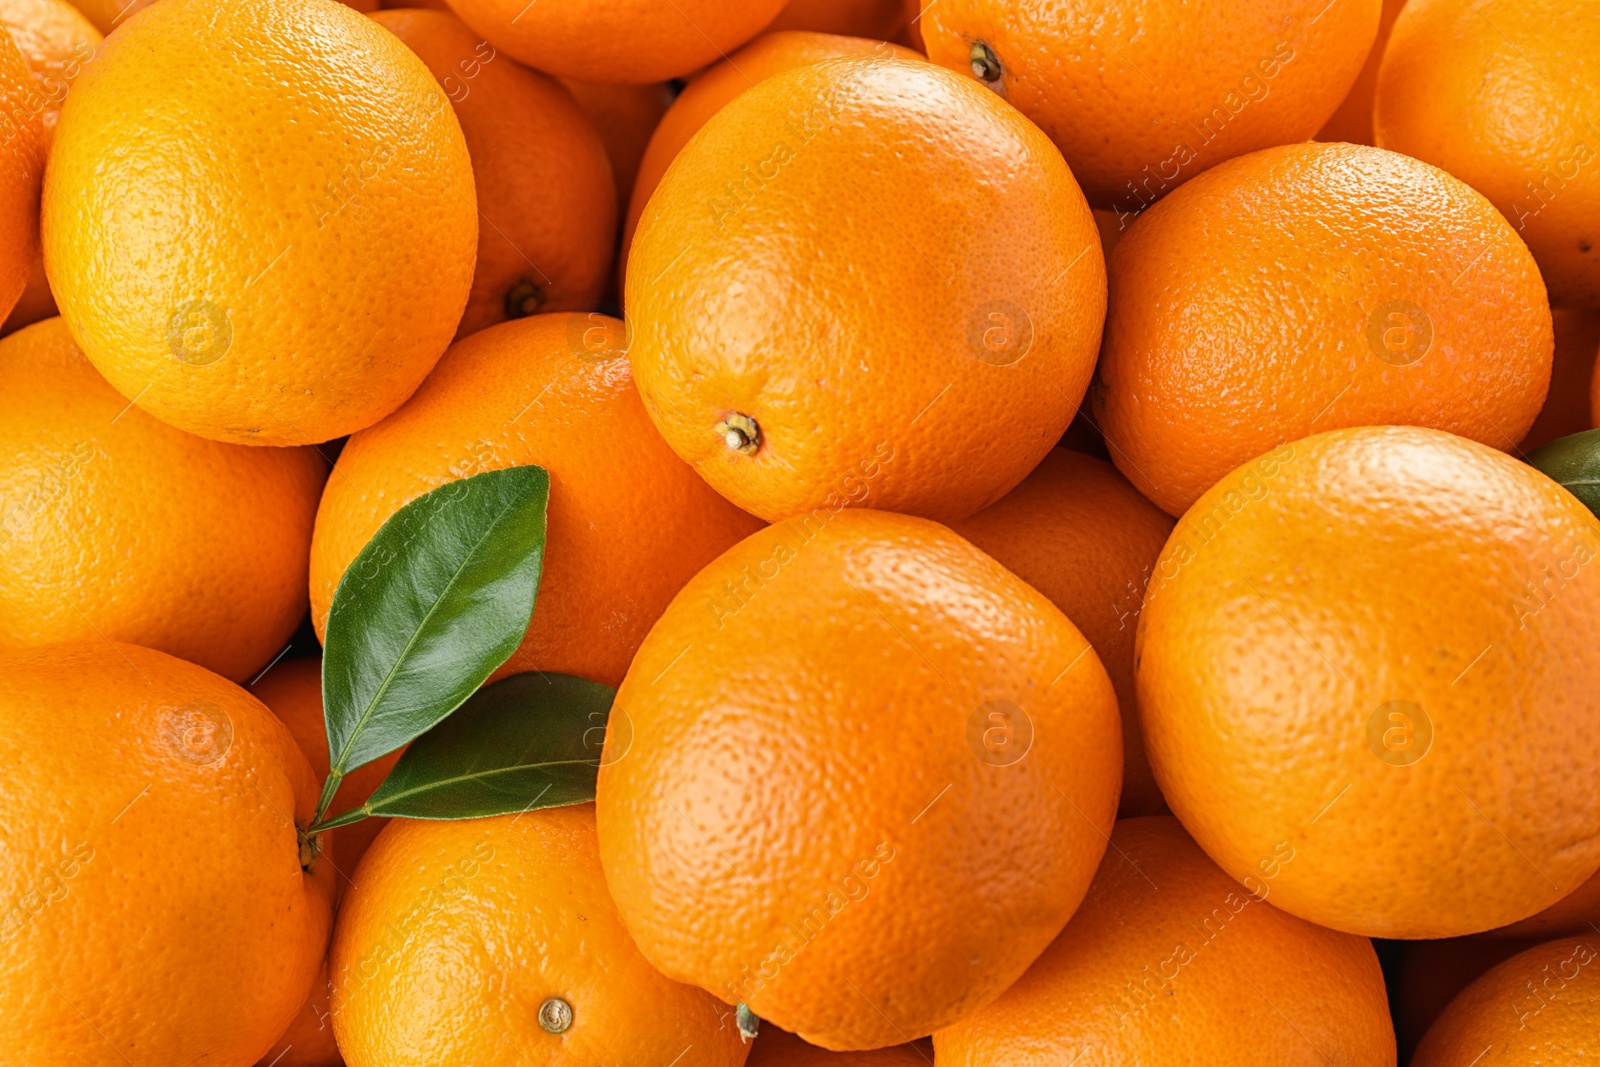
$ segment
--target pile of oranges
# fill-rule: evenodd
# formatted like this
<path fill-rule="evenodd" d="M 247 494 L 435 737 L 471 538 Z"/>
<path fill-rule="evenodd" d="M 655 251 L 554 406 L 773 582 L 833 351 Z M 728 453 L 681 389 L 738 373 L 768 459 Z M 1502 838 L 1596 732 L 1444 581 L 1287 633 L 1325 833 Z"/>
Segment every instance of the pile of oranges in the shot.
<path fill-rule="evenodd" d="M 1550 1067 L 1600 1061 L 1600 0 L 384 0 L 0 0 L 0 999 L 0 1060 L 16 1067 L 778 1067 L 1291 1066 Z"/>

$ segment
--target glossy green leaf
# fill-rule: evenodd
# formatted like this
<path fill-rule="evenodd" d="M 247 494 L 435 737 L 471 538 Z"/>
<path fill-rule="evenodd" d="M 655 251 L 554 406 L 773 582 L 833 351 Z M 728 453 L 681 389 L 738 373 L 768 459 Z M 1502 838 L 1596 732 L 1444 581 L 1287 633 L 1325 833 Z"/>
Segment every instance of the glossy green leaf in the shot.
<path fill-rule="evenodd" d="M 1527 457 L 1527 462 L 1569 490 L 1593 512 L 1600 517 L 1600 429 L 1593 429 L 1554 440 L 1540 447 Z"/>
<path fill-rule="evenodd" d="M 365 805 L 327 821 L 329 828 L 371 816 L 448 820 L 483 817 L 592 801 L 614 689 L 569 675 L 533 672 L 515 675 L 483 688 L 451 716 L 413 742 Z"/>
<path fill-rule="evenodd" d="M 464 702 L 517 648 L 528 627 L 541 574 L 549 483 L 547 472 L 533 465 L 488 472 L 447 484 L 407 504 L 390 518 L 346 570 L 334 597 L 327 626 L 322 676 L 325 719 L 332 771 L 319 811 L 324 810 L 340 775 L 404 745 L 436 725 Z"/>

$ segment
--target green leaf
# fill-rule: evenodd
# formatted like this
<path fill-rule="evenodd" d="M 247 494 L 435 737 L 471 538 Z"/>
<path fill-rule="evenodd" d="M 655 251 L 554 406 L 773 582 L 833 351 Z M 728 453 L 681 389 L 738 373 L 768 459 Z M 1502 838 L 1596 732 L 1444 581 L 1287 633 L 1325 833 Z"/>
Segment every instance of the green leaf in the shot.
<path fill-rule="evenodd" d="M 614 689 L 569 675 L 536 672 L 514 675 L 481 689 L 453 715 L 413 742 L 384 781 L 362 807 L 328 821 L 330 827 L 370 816 L 449 820 L 492 816 L 592 801 Z"/>
<path fill-rule="evenodd" d="M 1600 429 L 1593 429 L 1554 440 L 1540 447 L 1527 457 L 1528 463 L 1565 487 L 1593 512 L 1600 517 Z"/>
<path fill-rule="evenodd" d="M 447 484 L 409 503 L 387 521 L 347 569 L 335 593 L 327 626 L 322 676 L 325 722 L 332 768 L 318 813 L 325 811 L 340 776 L 417 738 L 459 707 L 518 646 L 529 625 L 542 567 L 549 482 L 547 471 L 534 465 L 488 472 Z"/>

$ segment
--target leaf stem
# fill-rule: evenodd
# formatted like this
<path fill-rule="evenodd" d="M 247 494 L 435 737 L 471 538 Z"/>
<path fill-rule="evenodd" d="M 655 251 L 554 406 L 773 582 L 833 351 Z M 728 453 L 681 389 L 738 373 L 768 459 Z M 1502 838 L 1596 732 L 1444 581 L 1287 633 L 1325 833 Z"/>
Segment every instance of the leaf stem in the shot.
<path fill-rule="evenodd" d="M 369 817 L 370 813 L 367 805 L 364 804 L 333 817 L 324 820 L 320 817 L 305 831 L 312 836 L 333 829 L 361 821 Z"/>
<path fill-rule="evenodd" d="M 320 823 L 330 806 L 342 780 L 343 776 L 342 772 L 331 771 L 325 781 L 312 822 L 312 829 L 318 828 Z"/>

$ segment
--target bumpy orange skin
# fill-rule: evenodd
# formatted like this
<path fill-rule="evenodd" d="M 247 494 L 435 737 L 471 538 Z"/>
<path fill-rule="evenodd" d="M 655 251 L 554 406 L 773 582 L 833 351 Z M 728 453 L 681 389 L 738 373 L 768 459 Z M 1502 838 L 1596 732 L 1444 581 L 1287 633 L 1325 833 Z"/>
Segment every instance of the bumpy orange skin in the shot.
<path fill-rule="evenodd" d="M 1477 1061 L 1478 1067 L 1533 1067 L 1546 1064 L 1577 1064 L 1592 1058 L 1600 1044 L 1600 1000 L 1600 938 L 1589 930 L 1580 935 L 1553 941 L 1524 951 L 1490 970 L 1455 998 L 1431 1027 L 1411 1062 L 1414 1067 L 1452 1067 Z"/>
<path fill-rule="evenodd" d="M 1044 1063 L 1069 1063 L 1090 1048 L 1107 1064 L 1228 1064 L 1240 1067 L 1324 1067 L 1329 1063 L 1394 1067 L 1396 1054 L 1383 977 L 1370 941 L 1315 926 L 1269 906 L 1274 883 L 1264 872 L 1246 890 L 1217 868 L 1170 817 L 1120 821 L 1088 895 L 1066 929 L 1023 977 L 995 1003 L 934 1036 L 940 1067 L 1014 1067 Z"/>
<path fill-rule="evenodd" d="M 1534 469 L 1484 446 L 1431 429 L 1370 427 L 1328 432 L 1282 447 L 1223 478 L 1183 517 L 1158 562 L 1139 623 L 1137 684 L 1148 755 L 1167 802 L 1204 849 L 1236 879 L 1254 875 L 1282 841 L 1297 851 L 1273 883 L 1273 904 L 1333 929 L 1394 938 L 1437 938 L 1483 931 L 1528 917 L 1569 894 L 1600 868 L 1600 782 L 1583 770 L 1600 762 L 1600 523 L 1578 500 Z"/>
<path fill-rule="evenodd" d="M 1587 932 L 1600 925 L 1600 874 L 1596 874 L 1553 905 L 1528 918 L 1490 932 L 1498 937 L 1545 939 L 1560 935 Z"/>
<path fill-rule="evenodd" d="M 1374 99 L 1379 68 L 1394 23 L 1407 0 L 1383 0 L 1377 33 L 1357 78 L 1339 107 L 1317 133 L 1314 139 L 1326 142 L 1344 142 L 1369 145 L 1374 143 L 1373 118 Z"/>
<path fill-rule="evenodd" d="M 562 78 L 563 83 L 589 118 L 604 145 L 609 158 L 617 195 L 617 219 L 625 217 L 637 174 L 652 134 L 673 101 L 673 87 L 667 83 L 624 85 Z"/>
<path fill-rule="evenodd" d="M 919 23 L 929 58 L 977 80 L 972 57 L 975 44 L 988 45 L 1002 70 L 994 89 L 1040 126 L 1060 148 L 1094 206 L 1134 215 L 1175 187 L 1229 158 L 1271 146 L 1308 140 L 1334 112 L 1356 78 L 1377 32 L 1381 0 L 1260 0 L 1246 7 L 1224 4 L 1176 4 L 1163 0 L 940 0 L 926 5 Z"/>
<path fill-rule="evenodd" d="M 717 559 L 684 587 L 642 645 L 616 698 L 629 730 L 609 730 L 596 792 L 601 855 L 618 909 L 643 953 L 669 977 L 694 983 L 817 1045 L 836 1050 L 880 1048 L 925 1035 L 988 1003 L 1022 973 L 1064 925 L 1086 890 L 1115 813 L 1122 756 L 1114 690 L 1092 647 L 1057 607 L 969 543 L 930 520 L 861 509 L 820 510 L 757 532 Z"/>
<path fill-rule="evenodd" d="M 477 264 L 469 298 L 454 336 L 461 337 L 490 325 L 535 312 L 588 310 L 596 304 L 608 280 L 616 235 L 616 195 L 605 145 L 576 101 L 555 79 L 521 67 L 446 11 L 394 10 L 371 16 L 421 56 L 452 101 L 471 156 L 480 220 Z"/>
<path fill-rule="evenodd" d="M 1380 70 L 1375 103 L 1375 143 L 1438 165 L 1484 194 L 1506 215 L 1538 259 L 1554 304 L 1600 309 L 1600 151 L 1592 123 L 1600 104 L 1600 18 L 1591 0 L 1410 0 L 1395 25 Z"/>
<path fill-rule="evenodd" d="M 330 773 L 325 721 L 321 692 L 321 658 L 281 660 L 249 685 L 250 691 L 286 724 L 308 760 L 319 783 Z M 334 851 L 341 893 L 350 883 L 351 877 L 365 852 L 389 819 L 370 818 L 327 832 L 337 845 Z M 328 810 L 334 816 L 364 803 L 393 767 L 401 754 L 398 750 L 355 769 L 345 775 Z"/>
<path fill-rule="evenodd" d="M 746 1063 L 751 1067 L 928 1067 L 932 1057 L 909 1043 L 868 1051 L 836 1052 L 822 1049 L 806 1043 L 799 1038 L 764 1022 Z"/>
<path fill-rule="evenodd" d="M 103 39 L 102 35 L 80 11 L 64 0 L 0 0 L 0 24 L 9 32 L 33 75 L 36 89 L 45 102 L 41 115 L 47 145 L 53 134 L 60 107 L 73 80 L 92 59 Z"/>
<path fill-rule="evenodd" d="M 921 60 L 921 55 L 883 40 L 826 33 L 791 30 L 763 33 L 730 57 L 698 74 L 675 99 L 651 137 L 640 164 L 626 216 L 622 249 L 625 260 L 645 207 L 667 169 L 696 132 L 726 104 L 756 84 L 778 74 L 826 60 L 855 56 L 892 56 L 909 60 Z"/>
<path fill-rule="evenodd" d="M 1524 454 L 1552 440 L 1588 429 L 1596 425 L 1591 416 L 1591 385 L 1600 349 L 1600 312 L 1581 309 L 1552 309 L 1554 348 L 1550 385 L 1545 402 L 1528 432 L 1517 447 Z"/>
<path fill-rule="evenodd" d="M 309 822 L 319 787 L 289 732 L 263 705 L 233 684 L 201 668 L 152 650 L 97 640 L 0 654 L 0 752 L 8 777 L 0 802 L 0 844 L 7 858 L 0 881 L 8 909 L 0 921 L 0 1026 L 7 1038 L 6 1062 L 21 1067 L 125 1067 L 129 1063 L 248 1065 L 261 1055 L 305 1000 L 329 936 L 333 870 L 321 859 L 302 871 L 295 823 Z"/>
<path fill-rule="evenodd" d="M 762 30 L 784 6 L 785 0 L 624 0 L 578 0 L 530 5 L 523 0 L 452 0 L 451 6 L 466 23 L 520 62 L 558 76 L 627 84 L 659 82 L 683 76 L 722 58 Z"/>
<path fill-rule="evenodd" d="M 32 74 L 10 33 L 0 33 L 0 146 L 0 312 L 8 314 L 22 294 L 32 265 L 39 256 L 39 219 L 40 185 L 45 166 L 46 146 L 45 113 L 51 109 L 51 102 L 39 92 Z"/>
<path fill-rule="evenodd" d="M 1173 528 L 1173 520 L 1145 499 L 1108 462 L 1058 447 L 1020 484 L 997 503 L 951 527 L 1047 597 L 1088 637 L 1111 679 L 1122 712 L 1124 765 L 1119 817 L 1160 814 L 1166 809 L 1145 756 L 1134 683 L 1134 637 L 1143 596 L 1155 563 Z"/>
<path fill-rule="evenodd" d="M 700 990 L 669 981 L 651 968 L 631 942 L 609 898 L 596 849 L 593 806 L 583 805 L 466 821 L 393 821 L 369 851 L 340 913 L 331 959 L 334 1028 L 348 1067 L 438 1067 L 442 1064 L 516 1063 L 539 1067 L 573 1064 L 668 1064 L 692 1047 L 692 1063 L 706 1067 L 741 1067 L 750 1049 L 740 1039 L 733 1012 Z M 537 1021 L 540 1007 L 549 997 L 560 997 L 573 1009 L 571 1027 L 557 1036 L 546 1032 Z"/>
<path fill-rule="evenodd" d="M 769 31 L 798 30 L 891 40 L 903 33 L 913 14 L 904 0 L 790 0 L 768 27 Z"/>
<path fill-rule="evenodd" d="M 132 406 L 97 374 L 59 319 L 49 319 L 0 340 L 0 522 L 0 648 L 28 647 L 73 639 L 101 638 L 137 643 L 176 655 L 240 682 L 250 677 L 279 651 L 305 615 L 307 562 L 316 507 L 328 468 L 314 449 L 245 449 L 184 434 Z"/>
<path fill-rule="evenodd" d="M 1459 938 L 1408 942 L 1401 946 L 1399 958 L 1390 976 L 1392 1014 L 1401 1062 L 1409 1063 L 1426 1031 L 1455 997 L 1486 971 L 1514 955 L 1547 939 L 1526 940 L 1476 936 Z"/>
<path fill-rule="evenodd" d="M 1270 149 L 1230 161 L 1190 183 L 1143 216 L 1117 245 L 1110 262 L 1111 294 L 1104 348 L 1091 398 L 1116 463 L 1142 493 L 1177 516 L 1222 476 L 1248 460 L 1311 433 L 1350 426 L 1404 424 L 1437 427 L 1508 451 L 1525 435 L 1546 397 L 1553 347 L 1551 320 L 1537 266 L 1513 230 L 1481 195 L 1433 166 L 1368 146 L 1310 143 Z"/>
<path fill-rule="evenodd" d="M 670 445 L 723 494 L 747 510 L 773 521 L 840 499 L 943 520 L 961 519 L 1003 495 L 1044 457 L 1070 422 L 1094 364 L 1104 305 L 1104 273 L 1092 214 L 1060 156 L 1032 124 L 980 86 L 931 64 L 886 58 L 828 60 L 769 78 L 722 108 L 686 146 L 652 196 L 631 250 L 626 301 L 635 333 L 629 355 L 652 418 Z M 753 455 L 735 450 L 721 424 L 737 412 L 760 427 Z M 859 469 L 885 446 L 896 454 L 858 500 Z"/>
<path fill-rule="evenodd" d="M 526 464 L 542 465 L 551 476 L 546 547 L 538 599 L 528 634 L 502 671 L 557 670 L 616 686 L 651 625 L 684 581 L 761 523 L 721 499 L 668 450 L 653 429 L 638 397 L 622 347 L 623 324 L 601 315 L 539 315 L 490 328 L 455 344 L 414 398 L 392 417 L 347 442 L 321 503 L 311 553 L 311 610 L 319 636 L 343 571 L 388 517 L 409 501 L 443 484 L 484 471 Z"/>
<path fill-rule="evenodd" d="M 77 79 L 58 120 L 43 206 L 44 263 L 59 305 L 79 344 L 114 387 L 160 419 L 197 435 L 240 443 L 288 446 L 320 442 L 366 427 L 392 411 L 415 389 L 450 341 L 468 295 L 477 247 L 477 214 L 471 163 L 450 101 L 414 53 L 381 27 L 335 0 L 163 0 L 124 23 Z"/>

